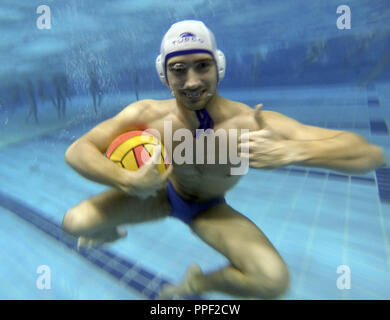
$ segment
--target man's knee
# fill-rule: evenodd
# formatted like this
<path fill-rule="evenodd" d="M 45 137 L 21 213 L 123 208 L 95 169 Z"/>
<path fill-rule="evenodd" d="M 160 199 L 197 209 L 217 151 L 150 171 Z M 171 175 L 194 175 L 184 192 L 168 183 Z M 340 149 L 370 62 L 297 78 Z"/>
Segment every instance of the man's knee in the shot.
<path fill-rule="evenodd" d="M 256 296 L 263 299 L 275 299 L 279 298 L 288 290 L 290 282 L 289 270 L 283 260 L 275 253 L 266 258 L 262 255 L 261 259 L 256 259 L 252 261 L 248 274 L 252 281 L 253 290 Z"/>
<path fill-rule="evenodd" d="M 284 263 L 277 267 L 276 267 L 274 271 L 266 273 L 260 277 L 259 281 L 262 281 L 261 277 L 265 277 L 265 293 L 264 298 L 269 299 L 275 299 L 279 298 L 284 294 L 285 294 L 289 287 L 290 281 L 289 276 L 289 272 L 287 267 Z"/>
<path fill-rule="evenodd" d="M 65 215 L 62 222 L 62 226 L 65 231 L 75 236 L 85 235 L 89 230 L 90 232 L 93 226 L 93 222 L 90 216 L 86 210 L 86 204 L 82 203 L 69 210 Z"/>

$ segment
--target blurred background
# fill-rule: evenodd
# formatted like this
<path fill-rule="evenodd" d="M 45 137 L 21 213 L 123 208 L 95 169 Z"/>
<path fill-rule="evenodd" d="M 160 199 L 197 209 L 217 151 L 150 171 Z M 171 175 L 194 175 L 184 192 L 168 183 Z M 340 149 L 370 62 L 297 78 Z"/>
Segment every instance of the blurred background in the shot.
<path fill-rule="evenodd" d="M 64 163 L 63 155 L 69 145 L 99 122 L 112 116 L 137 99 L 171 99 L 170 91 L 159 82 L 155 67 L 162 37 L 172 23 L 186 19 L 202 20 L 215 34 L 218 46 L 226 56 L 226 74 L 218 89 L 221 95 L 247 104 L 251 107 L 263 102 L 265 109 L 278 111 L 307 124 L 355 132 L 389 152 L 390 89 L 390 7 L 387 0 L 270 1 L 266 0 L 168 0 L 164 1 L 34 0 L 28 1 L 0 0 L 0 254 L 3 265 L 0 271 L 0 299 L 153 299 L 163 283 L 180 281 L 189 263 L 197 262 L 207 271 L 226 263 L 223 257 L 200 242 L 181 222 L 170 220 L 130 226 L 128 239 L 103 248 L 81 251 L 75 249 L 75 239 L 63 234 L 60 225 L 65 212 L 80 201 L 106 189 L 78 176 Z M 269 236 L 290 266 L 293 276 L 292 288 L 285 299 L 388 299 L 390 295 L 390 263 L 389 234 L 390 173 L 388 167 L 355 177 L 319 170 L 289 167 L 265 172 L 252 170 L 228 196 L 229 202 L 248 216 Z M 354 278 L 351 290 L 340 290 L 336 285 L 338 265 L 349 265 Z M 50 266 L 53 288 L 45 290 L 36 287 L 37 269 L 41 264 Z M 347 4 L 351 11 L 351 29 L 339 29 L 337 7 Z M 224 295 L 211 294 L 204 298 L 232 298 Z"/>

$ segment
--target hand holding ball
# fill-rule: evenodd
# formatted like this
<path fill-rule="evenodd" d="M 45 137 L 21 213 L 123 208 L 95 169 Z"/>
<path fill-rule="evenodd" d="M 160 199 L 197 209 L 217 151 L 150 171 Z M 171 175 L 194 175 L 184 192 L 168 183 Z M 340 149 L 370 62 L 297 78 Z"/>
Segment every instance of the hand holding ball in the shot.
<path fill-rule="evenodd" d="M 142 199 L 155 195 L 158 190 L 163 188 L 167 183 L 168 177 L 172 168 L 167 160 L 167 153 L 162 143 L 156 137 L 149 133 L 144 131 L 131 131 L 118 136 L 111 144 L 107 150 L 106 157 L 122 168 L 138 173 L 136 175 L 122 176 L 122 183 L 118 185 L 119 189 L 130 195 L 134 195 Z"/>
<path fill-rule="evenodd" d="M 149 160 L 150 160 L 153 154 L 155 147 L 159 145 L 161 146 L 161 160 L 159 164 L 156 164 L 160 174 L 164 173 L 169 166 L 166 160 L 167 158 L 167 153 L 162 143 L 154 136 L 144 131 L 131 131 L 120 135 L 113 141 L 107 150 L 106 157 L 117 164 L 119 166 L 128 170 L 136 171 Z"/>

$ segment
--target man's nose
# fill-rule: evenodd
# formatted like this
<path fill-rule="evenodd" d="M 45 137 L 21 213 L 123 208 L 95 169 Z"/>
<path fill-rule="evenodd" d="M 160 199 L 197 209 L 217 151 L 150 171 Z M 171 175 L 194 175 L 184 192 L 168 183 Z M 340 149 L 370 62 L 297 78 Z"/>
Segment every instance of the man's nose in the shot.
<path fill-rule="evenodd" d="M 187 76 L 185 86 L 188 89 L 194 89 L 200 86 L 201 82 L 199 78 L 199 75 L 191 68 L 190 68 L 187 73 Z"/>

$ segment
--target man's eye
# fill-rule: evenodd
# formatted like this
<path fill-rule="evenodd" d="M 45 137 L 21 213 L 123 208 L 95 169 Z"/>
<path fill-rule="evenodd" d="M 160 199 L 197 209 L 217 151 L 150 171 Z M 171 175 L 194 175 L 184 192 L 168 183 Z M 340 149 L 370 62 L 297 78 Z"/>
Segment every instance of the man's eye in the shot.
<path fill-rule="evenodd" d="M 169 68 L 169 70 L 173 72 L 178 73 L 184 72 L 185 68 L 185 66 L 181 64 L 173 64 L 175 65 L 171 65 Z"/>
<path fill-rule="evenodd" d="M 198 64 L 197 67 L 198 70 L 207 70 L 211 65 L 211 63 L 209 62 L 202 62 Z"/>

